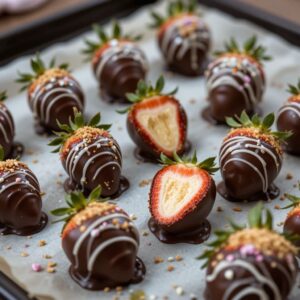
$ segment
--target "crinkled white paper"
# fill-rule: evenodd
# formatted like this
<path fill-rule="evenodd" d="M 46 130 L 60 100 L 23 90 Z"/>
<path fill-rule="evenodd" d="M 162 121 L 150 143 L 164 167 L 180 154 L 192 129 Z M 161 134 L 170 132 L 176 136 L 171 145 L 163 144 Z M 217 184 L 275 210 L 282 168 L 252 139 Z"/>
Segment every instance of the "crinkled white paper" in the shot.
<path fill-rule="evenodd" d="M 144 231 L 148 232 L 147 223 L 149 217 L 148 206 L 149 185 L 139 187 L 140 180 L 152 178 L 159 167 L 151 164 L 138 163 L 133 155 L 134 145 L 127 134 L 124 115 L 119 115 L 114 111 L 122 107 L 107 104 L 99 99 L 97 83 L 92 74 L 90 64 L 84 63 L 80 50 L 84 47 L 82 35 L 68 42 L 55 45 L 42 52 L 42 56 L 47 62 L 55 55 L 60 62 L 69 62 L 76 78 L 80 81 L 86 96 L 86 109 L 89 115 L 101 111 L 103 123 L 112 123 L 112 133 L 121 145 L 124 158 L 123 172 L 131 182 L 131 188 L 119 199 L 118 204 L 128 212 L 137 216 L 136 222 L 141 234 L 140 256 L 146 264 L 147 272 L 145 280 L 140 284 L 131 286 L 122 293 L 121 299 L 128 299 L 128 290 L 142 289 L 149 295 L 157 295 L 159 300 L 166 295 L 171 299 L 190 299 L 192 293 L 203 300 L 204 280 L 205 271 L 200 269 L 201 262 L 194 259 L 204 250 L 204 245 L 190 245 L 186 244 L 168 245 L 160 243 L 151 233 L 147 236 L 141 235 Z M 84 290 L 72 281 L 68 273 L 69 263 L 60 245 L 60 232 L 62 224 L 50 224 L 53 219 L 50 215 L 49 223 L 45 230 L 29 239 L 25 237 L 10 236 L 0 237 L 0 254 L 9 264 L 15 277 L 21 282 L 34 294 L 50 295 L 55 299 L 112 299 L 115 293 L 92 292 Z M 18 70 L 25 72 L 29 69 L 28 56 L 17 60 L 0 70 L 0 90 L 8 89 L 9 99 L 7 103 L 15 119 L 17 134 L 16 139 L 25 145 L 26 153 L 22 158 L 32 169 L 39 179 L 42 189 L 46 194 L 43 198 L 44 211 L 48 213 L 52 209 L 63 205 L 64 192 L 60 183 L 67 177 L 56 154 L 50 154 L 51 149 L 47 144 L 49 139 L 37 136 L 33 129 L 33 120 L 27 102 L 25 93 L 18 94 L 19 87 L 14 82 Z M 289 44 L 279 37 L 245 21 L 235 19 L 216 10 L 204 9 L 204 18 L 210 27 L 213 38 L 213 50 L 222 47 L 224 40 L 232 36 L 242 41 L 255 33 L 261 42 L 267 47 L 274 60 L 265 64 L 268 83 L 262 107 L 265 113 L 276 111 L 289 95 L 285 91 L 286 83 L 295 83 L 299 77 L 300 63 L 300 50 Z M 172 89 L 178 85 L 180 89 L 177 95 L 188 113 L 189 129 L 188 136 L 200 159 L 210 156 L 217 155 L 221 142 L 227 131 L 226 127 L 212 127 L 200 118 L 200 111 L 205 105 L 206 92 L 203 78 L 192 79 L 165 73 L 167 81 L 166 90 Z M 141 31 L 145 33 L 144 38 L 140 45 L 146 53 L 151 67 L 148 79 L 155 80 L 164 70 L 164 63 L 156 44 L 155 33 L 146 28 L 150 20 L 148 7 L 121 21 L 128 31 Z M 225 227 L 228 217 L 243 223 L 250 204 L 231 204 L 217 196 L 216 204 L 209 218 L 213 229 Z M 300 159 L 286 155 L 282 170 L 276 182 L 283 192 L 298 193 L 295 184 L 300 177 L 299 171 Z M 48 261 L 42 257 L 46 254 L 51 255 L 57 264 L 56 273 L 50 274 L 45 271 L 37 274 L 31 270 L 31 263 L 39 263 L 46 267 Z M 275 215 L 275 227 L 280 231 L 283 227 L 276 225 L 283 221 L 287 212 L 273 209 L 275 205 L 283 205 L 282 201 L 277 199 L 267 205 L 272 209 Z M 295 300 L 300 298 L 300 289 L 296 287 L 289 300 Z M 174 257 L 181 254 L 183 261 L 178 262 L 167 262 L 168 257 Z M 183 287 L 184 295 L 180 296 L 175 293 L 174 284 Z M 164 263 L 154 265 L 153 260 L 156 255 L 165 259 Z M 43 239 L 47 241 L 47 246 L 38 247 L 38 241 Z M 232 207 L 241 206 L 242 212 L 233 212 Z M 162 12 L 165 4 L 157 4 L 156 9 Z M 294 175 L 293 180 L 286 180 L 287 172 Z M 175 267 L 174 271 L 168 273 L 167 268 L 170 264 Z M 20 257 L 22 251 L 28 252 L 29 257 Z M 223 208 L 225 212 L 216 212 L 218 205 Z M 215 177 L 216 183 L 221 180 L 218 172 Z M 87 36 L 95 38 L 90 32 Z M 10 245 L 11 249 L 6 248 Z"/>

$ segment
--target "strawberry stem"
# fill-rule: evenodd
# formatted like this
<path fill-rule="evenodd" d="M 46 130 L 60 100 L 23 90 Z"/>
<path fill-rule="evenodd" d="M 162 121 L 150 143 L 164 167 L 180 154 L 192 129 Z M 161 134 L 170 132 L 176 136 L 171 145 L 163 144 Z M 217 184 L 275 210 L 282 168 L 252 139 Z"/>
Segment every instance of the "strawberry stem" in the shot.
<path fill-rule="evenodd" d="M 102 27 L 95 23 L 92 27 L 93 30 L 96 34 L 98 39 L 97 41 L 93 41 L 86 39 L 85 40 L 86 48 L 82 50 L 82 53 L 86 55 L 88 60 L 93 56 L 95 52 L 99 49 L 105 44 L 112 40 L 116 39 L 117 40 L 123 39 L 124 40 L 137 41 L 141 39 L 143 35 L 139 35 L 123 34 L 123 33 L 122 29 L 119 23 L 115 20 L 112 25 L 112 30 L 111 35 L 107 34 Z"/>
<path fill-rule="evenodd" d="M 300 95 L 300 79 L 298 79 L 298 83 L 297 85 L 293 85 L 289 84 L 288 87 L 287 92 L 288 92 L 293 95 L 298 96 L 296 95 Z"/>
<path fill-rule="evenodd" d="M 70 117 L 69 121 L 69 125 L 67 124 L 62 124 L 57 120 L 58 125 L 61 130 L 60 132 L 56 132 L 56 131 L 53 132 L 57 137 L 53 139 L 50 143 L 47 144 L 50 146 L 59 146 L 51 152 L 55 153 L 59 152 L 61 148 L 64 144 L 66 140 L 74 134 L 74 132 L 80 128 L 87 126 L 89 127 L 107 130 L 111 127 L 111 124 L 101 124 L 101 117 L 100 113 L 98 113 L 91 118 L 88 122 L 85 122 L 82 113 L 80 112 L 75 108 L 74 109 L 74 116 L 73 121 Z"/>
<path fill-rule="evenodd" d="M 168 157 L 162 153 L 161 153 L 160 157 L 160 161 L 162 165 L 166 166 L 171 165 L 183 164 L 188 165 L 192 165 L 200 169 L 206 170 L 211 175 L 218 171 L 219 169 L 216 165 L 215 161 L 216 157 L 212 157 L 208 158 L 201 162 L 198 162 L 196 151 L 195 150 L 192 157 L 185 157 L 187 156 L 179 157 L 178 155 L 175 151 L 173 154 L 173 160 Z"/>
<path fill-rule="evenodd" d="M 276 139 L 281 140 L 285 140 L 291 136 L 293 132 L 289 131 L 282 132 L 276 131 L 272 131 L 271 128 L 274 123 L 275 119 L 275 117 L 274 113 L 271 113 L 267 115 L 262 119 L 261 120 L 257 114 L 256 114 L 252 116 L 252 118 L 249 117 L 245 111 L 243 111 L 240 117 L 236 116 L 234 118 L 230 117 L 226 117 L 226 124 L 233 128 L 255 128 L 259 130 L 262 134 L 273 135 Z"/>
<path fill-rule="evenodd" d="M 5 156 L 4 149 L 1 144 L 0 147 L 0 161 L 4 161 Z"/>
<path fill-rule="evenodd" d="M 224 46 L 225 50 L 215 52 L 215 55 L 219 56 L 230 53 L 237 54 L 242 54 L 250 56 L 259 62 L 271 60 L 271 56 L 267 55 L 266 54 L 267 49 L 262 46 L 257 44 L 257 38 L 255 35 L 250 38 L 244 42 L 244 43 L 241 47 L 234 38 L 230 38 L 229 42 L 225 42 Z"/>
<path fill-rule="evenodd" d="M 37 78 L 41 76 L 49 69 L 55 68 L 67 70 L 68 72 L 69 65 L 65 63 L 56 66 L 56 62 L 55 57 L 51 60 L 48 67 L 45 64 L 41 58 L 39 53 L 36 53 L 36 54 L 35 58 L 31 58 L 30 62 L 32 71 L 32 73 L 26 73 L 18 72 L 19 76 L 19 78 L 17 78 L 16 82 L 19 83 L 23 84 L 23 85 L 19 91 L 23 91 L 27 89 Z"/>
<path fill-rule="evenodd" d="M 65 207 L 62 207 L 51 211 L 51 214 L 58 217 L 64 217 L 53 222 L 55 223 L 63 221 L 67 223 L 71 218 L 79 212 L 84 209 L 88 206 L 88 204 L 95 202 L 104 202 L 108 200 L 107 198 L 101 198 L 101 196 L 102 190 L 100 185 L 94 189 L 90 194 L 89 197 L 85 197 L 81 191 L 72 192 L 65 197 L 66 204 L 69 206 Z"/>
<path fill-rule="evenodd" d="M 1 91 L 0 94 L 0 102 L 2 102 L 6 100 L 7 99 L 7 95 L 6 91 Z"/>
<path fill-rule="evenodd" d="M 294 195 L 289 194 L 285 193 L 287 194 L 284 194 L 285 198 L 286 198 L 290 201 L 292 202 L 290 204 L 286 206 L 281 208 L 282 209 L 292 208 L 296 207 L 300 205 L 300 197 L 298 197 Z M 300 190 L 300 184 L 299 182 L 298 187 Z"/>
<path fill-rule="evenodd" d="M 151 14 L 153 20 L 152 24 L 148 25 L 152 28 L 157 28 L 159 27 L 170 18 L 185 13 L 195 14 L 197 10 L 197 1 L 195 0 L 190 0 L 186 1 L 180 0 L 175 0 L 177 1 L 172 1 L 169 5 L 167 9 L 167 14 L 168 15 L 164 16 L 161 15 L 156 12 L 152 11 Z"/>

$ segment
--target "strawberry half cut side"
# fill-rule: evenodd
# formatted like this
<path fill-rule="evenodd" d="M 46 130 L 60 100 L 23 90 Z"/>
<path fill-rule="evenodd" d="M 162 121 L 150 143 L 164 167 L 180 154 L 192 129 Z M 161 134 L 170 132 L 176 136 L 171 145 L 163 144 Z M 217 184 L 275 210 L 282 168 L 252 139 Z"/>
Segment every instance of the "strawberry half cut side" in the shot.
<path fill-rule="evenodd" d="M 211 178 L 207 172 L 194 167 L 190 167 L 183 165 L 172 165 L 174 166 L 169 166 L 160 171 L 155 177 L 152 186 L 150 196 L 150 206 L 152 215 L 159 224 L 167 225 L 171 225 L 181 220 L 189 213 L 194 210 L 202 199 L 206 196 L 211 184 Z"/>
<path fill-rule="evenodd" d="M 161 152 L 170 157 L 172 157 L 173 152 L 183 153 L 186 137 L 186 130 L 187 124 L 186 115 L 180 104 L 175 98 L 168 96 L 155 96 L 137 104 L 133 107 L 129 115 L 129 121 L 136 129 L 139 135 L 142 139 L 152 151 L 156 152 L 158 156 Z"/>
<path fill-rule="evenodd" d="M 196 155 L 194 154 L 193 158 L 181 158 L 174 152 L 174 161 L 162 154 L 160 159 L 166 166 L 156 174 L 153 180 L 150 192 L 149 207 L 152 217 L 149 222 L 149 228 L 161 242 L 172 243 L 183 242 L 196 244 L 204 241 L 209 237 L 210 227 L 209 223 L 206 219 L 210 212 L 214 204 L 216 193 L 215 183 L 211 175 L 219 169 L 215 167 L 215 157 L 206 159 L 198 164 Z"/>

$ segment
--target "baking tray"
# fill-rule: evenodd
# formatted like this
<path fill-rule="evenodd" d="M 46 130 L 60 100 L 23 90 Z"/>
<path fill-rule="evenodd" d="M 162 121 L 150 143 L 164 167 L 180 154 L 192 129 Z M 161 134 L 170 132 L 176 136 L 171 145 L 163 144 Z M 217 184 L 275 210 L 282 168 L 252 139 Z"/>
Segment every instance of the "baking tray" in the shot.
<path fill-rule="evenodd" d="M 28 54 L 46 48 L 53 43 L 69 39 L 81 33 L 90 29 L 91 24 L 95 22 L 102 23 L 113 17 L 121 17 L 131 13 L 144 5 L 155 2 L 157 0 L 88 0 L 80 4 L 72 5 L 57 13 L 51 14 L 45 18 L 22 24 L 10 30 L 0 33 L 0 65 L 6 64 L 22 54 Z"/>

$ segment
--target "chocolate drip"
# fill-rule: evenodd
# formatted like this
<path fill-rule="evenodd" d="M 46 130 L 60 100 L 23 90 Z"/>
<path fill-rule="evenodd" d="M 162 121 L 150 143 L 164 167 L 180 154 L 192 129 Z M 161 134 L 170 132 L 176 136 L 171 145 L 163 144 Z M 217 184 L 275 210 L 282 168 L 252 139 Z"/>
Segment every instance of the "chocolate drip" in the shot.
<path fill-rule="evenodd" d="M 210 64 L 206 73 L 208 94 L 209 108 L 204 110 L 203 115 L 204 119 L 209 121 L 213 120 L 217 123 L 224 123 L 226 117 L 232 117 L 240 114 L 244 110 L 250 115 L 255 113 L 258 103 L 261 102 L 265 85 L 264 75 L 262 67 L 252 59 L 242 56 L 228 54 L 220 57 Z"/>
<path fill-rule="evenodd" d="M 29 93 L 28 101 L 35 118 L 36 126 L 36 132 L 39 134 L 49 133 L 60 130 L 57 124 L 57 120 L 62 124 L 68 124 L 70 116 L 74 115 L 73 109 L 75 108 L 79 111 L 82 112 L 84 108 L 84 97 L 83 92 L 78 82 L 71 76 L 62 76 L 60 77 L 53 77 L 49 80 L 41 85 L 37 85 L 32 93 Z"/>
<path fill-rule="evenodd" d="M 42 201 L 40 193 L 40 189 L 38 181 L 34 174 L 27 168 L 20 165 L 17 169 L 11 171 L 7 170 L 1 172 L 0 179 L 1 177 L 0 190 L 0 230 L 2 234 L 9 234 L 13 233 L 19 235 L 30 235 L 40 231 L 47 225 L 47 216 L 41 211 L 42 207 Z"/>
<path fill-rule="evenodd" d="M 127 93 L 131 93 L 136 90 L 138 81 L 142 79 L 145 79 L 148 68 L 148 64 L 145 55 L 140 48 L 132 42 L 125 41 L 112 40 L 107 47 L 100 55 L 93 60 L 93 70 L 98 81 L 103 99 L 109 102 L 115 102 L 128 103 L 126 96 Z"/>
<path fill-rule="evenodd" d="M 279 110 L 277 120 L 277 127 L 279 131 L 290 131 L 294 134 L 287 139 L 285 144 L 283 146 L 285 151 L 291 154 L 299 156 L 300 154 L 300 142 L 299 144 L 300 138 L 300 101 L 289 101 Z"/>
<path fill-rule="evenodd" d="M 84 190 L 87 194 L 99 185 L 102 187 L 102 196 L 105 197 L 119 195 L 121 190 L 125 191 L 129 184 L 122 180 L 123 184 L 121 186 L 121 180 L 122 158 L 121 150 L 117 142 L 111 137 L 106 137 L 98 135 L 98 136 L 88 142 L 84 141 L 79 141 L 71 145 L 70 149 L 66 155 L 62 156 L 62 162 L 64 167 L 70 178 L 69 182 L 66 186 L 67 189 L 77 189 Z"/>
<path fill-rule="evenodd" d="M 227 199 L 234 201 L 243 200 L 253 201 L 254 200 L 268 200 L 278 196 L 279 190 L 273 184 L 274 179 L 275 179 L 280 171 L 282 163 L 282 156 L 269 144 L 259 139 L 245 136 L 232 136 L 224 141 L 220 151 L 220 160 L 221 174 L 225 182 L 218 186 L 218 192 Z"/>
<path fill-rule="evenodd" d="M 72 228 L 68 233 L 64 234 L 62 242 L 62 246 L 71 263 L 70 272 L 71 276 L 78 284 L 84 288 L 94 290 L 101 290 L 107 287 L 112 288 L 118 286 L 125 286 L 132 283 L 138 283 L 144 278 L 145 272 L 145 267 L 141 260 L 136 256 L 139 244 L 139 237 L 138 232 L 126 213 L 117 207 L 114 212 L 105 213 L 101 216 L 95 216 L 87 220 L 83 221 L 79 227 Z M 84 230 L 79 229 L 84 227 Z"/>
<path fill-rule="evenodd" d="M 211 259 L 207 270 L 206 281 L 207 285 L 204 294 L 205 300 L 220 300 L 247 299 L 282 300 L 287 298 L 295 283 L 298 267 L 295 257 L 291 254 L 281 259 L 273 255 L 267 256 L 262 253 L 257 252 L 254 254 L 242 254 L 245 250 L 239 249 L 231 251 L 222 249 Z M 216 256 L 223 257 L 217 264 Z"/>
<path fill-rule="evenodd" d="M 158 40 L 159 46 L 169 68 L 171 70 L 186 76 L 199 76 L 203 73 L 208 63 L 208 52 L 210 45 L 210 33 L 205 23 L 198 17 L 194 15 L 184 15 L 175 19 L 162 26 L 158 34 Z"/>

